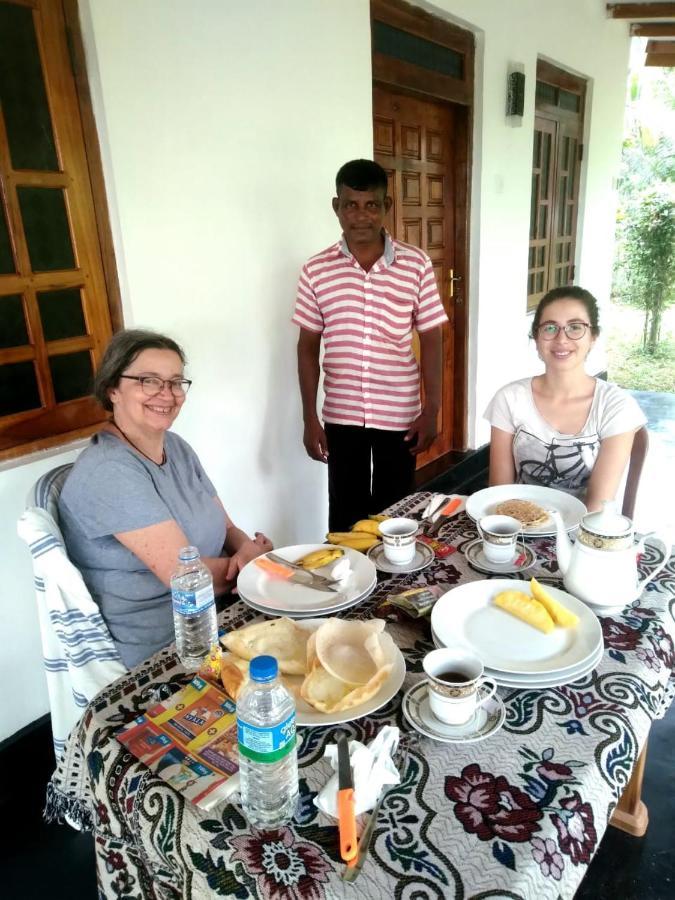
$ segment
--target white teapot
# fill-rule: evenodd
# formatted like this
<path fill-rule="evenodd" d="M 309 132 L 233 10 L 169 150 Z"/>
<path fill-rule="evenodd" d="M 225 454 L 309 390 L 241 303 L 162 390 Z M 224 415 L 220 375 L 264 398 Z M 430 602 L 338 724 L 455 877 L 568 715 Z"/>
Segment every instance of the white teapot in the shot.
<path fill-rule="evenodd" d="M 557 529 L 556 546 L 558 564 L 563 576 L 565 588 L 572 594 L 593 606 L 611 608 L 624 607 L 639 597 L 645 586 L 664 567 L 670 556 L 671 544 L 666 537 L 656 532 L 651 532 L 635 543 L 632 520 L 617 511 L 613 502 L 604 502 L 602 510 L 586 514 L 581 521 L 575 543 L 571 543 L 559 513 L 551 512 Z M 637 556 L 643 552 L 646 539 L 653 536 L 664 545 L 664 560 L 651 571 L 642 581 L 638 581 Z"/>

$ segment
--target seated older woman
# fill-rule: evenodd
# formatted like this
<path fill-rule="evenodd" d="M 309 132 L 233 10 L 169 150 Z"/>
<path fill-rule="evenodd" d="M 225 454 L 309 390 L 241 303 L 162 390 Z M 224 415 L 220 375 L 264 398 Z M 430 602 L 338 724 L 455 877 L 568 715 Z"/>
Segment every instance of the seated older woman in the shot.
<path fill-rule="evenodd" d="M 543 374 L 513 382 L 500 389 L 488 407 L 484 417 L 491 423 L 490 485 L 518 483 L 537 484 L 562 490 L 580 497 L 590 510 L 598 509 L 603 500 L 614 499 L 629 458 L 635 432 L 646 423 L 646 418 L 632 396 L 617 386 L 586 374 L 585 361 L 600 331 L 597 302 L 587 290 L 573 286 L 552 289 L 542 298 L 535 312 L 531 334 L 545 367 Z"/>
<path fill-rule="evenodd" d="M 113 336 L 96 375 L 95 396 L 113 416 L 79 456 L 63 488 L 59 504 L 60 519 L 69 555 L 80 571 L 107 624 L 124 663 L 130 668 L 175 639 L 169 583 L 181 547 L 195 545 L 212 573 L 216 595 L 231 589 L 242 566 L 273 546 L 261 532 L 252 539 L 231 521 L 194 451 L 183 439 L 169 430 L 178 415 L 191 382 L 184 377 L 185 354 L 172 339 L 149 331 L 125 330 Z"/>

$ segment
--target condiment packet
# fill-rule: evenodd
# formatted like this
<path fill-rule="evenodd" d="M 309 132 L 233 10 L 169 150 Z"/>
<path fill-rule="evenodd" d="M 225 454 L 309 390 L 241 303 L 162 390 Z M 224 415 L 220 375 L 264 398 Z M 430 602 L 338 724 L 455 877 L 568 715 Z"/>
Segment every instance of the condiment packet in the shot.
<path fill-rule="evenodd" d="M 409 589 L 386 597 L 386 602 L 402 609 L 412 617 L 417 618 L 429 614 L 436 601 L 446 590 L 445 586 L 433 585 Z"/>
<path fill-rule="evenodd" d="M 417 536 L 417 540 L 421 541 L 429 546 L 433 551 L 436 558 L 443 559 L 455 552 L 456 552 L 457 548 L 450 544 L 427 536 L 422 534 Z"/>

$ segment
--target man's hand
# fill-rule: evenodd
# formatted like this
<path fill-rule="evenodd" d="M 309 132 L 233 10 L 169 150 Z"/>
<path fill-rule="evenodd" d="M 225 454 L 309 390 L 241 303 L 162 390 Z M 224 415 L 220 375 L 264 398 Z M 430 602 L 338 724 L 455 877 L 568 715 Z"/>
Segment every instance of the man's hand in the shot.
<path fill-rule="evenodd" d="M 423 410 L 419 417 L 413 422 L 405 436 L 404 441 L 414 441 L 409 448 L 412 454 L 417 455 L 425 451 L 431 444 L 438 434 L 437 415 Z"/>
<path fill-rule="evenodd" d="M 310 457 L 315 460 L 327 463 L 328 455 L 327 442 L 325 432 L 318 418 L 305 423 L 303 441 L 306 451 Z"/>

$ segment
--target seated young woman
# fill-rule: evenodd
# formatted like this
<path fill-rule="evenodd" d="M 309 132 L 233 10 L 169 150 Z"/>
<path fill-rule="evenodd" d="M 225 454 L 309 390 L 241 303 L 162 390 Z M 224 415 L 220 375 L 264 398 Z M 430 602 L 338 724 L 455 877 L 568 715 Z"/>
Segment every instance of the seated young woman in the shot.
<path fill-rule="evenodd" d="M 131 668 L 175 639 L 169 581 L 177 563 L 180 548 L 194 544 L 212 573 L 216 595 L 232 588 L 239 571 L 250 560 L 273 547 L 266 535 L 257 532 L 253 540 L 231 521 L 192 447 L 169 430 L 182 408 L 191 382 L 184 377 L 185 354 L 174 340 L 151 331 L 127 330 L 115 334 L 106 350 L 95 379 L 95 396 L 112 417 L 78 458 L 64 486 L 59 503 L 59 515 L 68 552 L 100 608 L 124 664 Z"/>
<path fill-rule="evenodd" d="M 600 331 L 597 302 L 590 292 L 575 286 L 555 288 L 544 296 L 536 309 L 531 334 L 546 371 L 542 374 L 513 382 L 500 389 L 487 408 L 485 417 L 491 424 L 490 485 L 519 483 L 540 485 L 563 490 L 580 498 L 590 510 L 600 509 L 603 500 L 614 500 L 629 459 L 635 433 L 647 420 L 633 397 L 617 386 L 586 374 L 585 361 Z"/>

